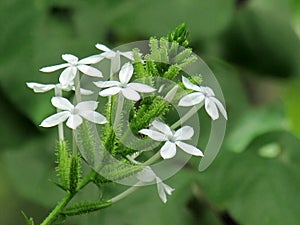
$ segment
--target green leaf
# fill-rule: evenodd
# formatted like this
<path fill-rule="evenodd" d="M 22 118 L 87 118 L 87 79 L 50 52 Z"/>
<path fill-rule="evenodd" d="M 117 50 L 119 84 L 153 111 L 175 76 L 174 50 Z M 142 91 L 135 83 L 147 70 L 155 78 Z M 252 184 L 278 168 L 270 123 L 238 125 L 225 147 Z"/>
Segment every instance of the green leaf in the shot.
<path fill-rule="evenodd" d="M 245 151 L 240 154 L 236 154 L 224 149 L 212 166 L 206 171 L 200 179 L 203 188 L 209 199 L 216 203 L 230 214 L 239 224 L 248 225 L 258 224 L 263 225 L 279 225 L 283 224 L 296 225 L 299 223 L 298 213 L 300 209 L 297 196 L 300 188 L 299 166 L 300 154 L 299 149 L 300 141 L 290 134 L 286 132 L 276 132 L 263 135 L 257 138 Z M 262 157 L 259 153 L 259 149 L 269 143 L 276 143 L 281 147 L 281 152 L 276 157 L 270 158 Z"/>
<path fill-rule="evenodd" d="M 289 129 L 296 135 L 300 138 L 300 119 L 299 114 L 300 116 L 300 110 L 299 101 L 300 95 L 299 91 L 300 85 L 300 80 L 296 79 L 288 83 L 285 94 L 284 95 L 284 102 L 288 120 L 289 125 Z"/>
<path fill-rule="evenodd" d="M 3 154 L 3 161 L 12 185 L 18 194 L 22 197 L 43 206 L 50 207 L 56 204 L 58 200 L 62 197 L 63 192 L 59 189 L 54 187 L 52 183 L 48 181 L 48 179 L 53 180 L 56 178 L 54 164 L 55 159 L 54 155 L 55 147 L 55 138 L 51 135 L 44 137 L 40 137 L 30 140 L 16 151 L 14 148 L 8 151 Z"/>
<path fill-rule="evenodd" d="M 102 201 L 100 202 L 84 202 L 78 203 L 65 209 L 62 213 L 63 215 L 70 216 L 80 215 L 89 213 L 93 212 L 98 211 L 101 209 L 111 206 L 112 203 L 109 201 Z"/>
<path fill-rule="evenodd" d="M 252 140 L 259 136 L 269 132 L 281 130 L 287 130 L 287 122 L 284 114 L 280 108 L 276 107 L 263 107 L 265 108 L 260 108 L 249 110 L 245 113 L 243 117 L 238 121 L 233 129 L 229 133 L 225 142 L 225 146 L 232 151 L 239 153 L 245 150 Z"/>
<path fill-rule="evenodd" d="M 100 220 L 102 225 L 122 225 L 126 224 L 131 225 L 151 224 L 160 225 L 165 225 L 169 224 L 176 225 L 194 225 L 199 224 L 214 225 L 218 225 L 222 224 L 218 213 L 205 207 L 200 211 L 190 209 L 193 207 L 191 202 L 194 197 L 192 190 L 192 183 L 197 180 L 197 177 L 202 175 L 192 170 L 182 170 L 172 178 L 163 182 L 176 189 L 171 196 L 168 196 L 168 201 L 165 205 L 159 198 L 156 185 L 153 185 L 142 187 L 138 190 L 123 200 L 100 212 L 92 214 L 87 217 L 76 218 L 77 224 L 97 224 Z M 114 195 L 119 192 L 120 192 L 129 187 L 122 187 L 118 186 L 109 190 L 110 195 Z"/>
<path fill-rule="evenodd" d="M 282 5 L 288 5 L 288 1 L 265 1 L 262 0 L 258 1 L 252 1 L 240 10 L 238 12 L 231 27 L 227 33 L 225 45 L 227 58 L 235 63 L 237 63 L 248 69 L 262 74 L 266 74 L 275 76 L 286 77 L 296 75 L 299 73 L 299 66 L 300 42 L 294 30 L 292 29 L 291 22 L 286 15 L 289 8 Z"/>
<path fill-rule="evenodd" d="M 170 28 L 177 26 L 183 22 L 185 22 L 191 31 L 191 40 L 208 39 L 218 35 L 228 26 L 233 16 L 234 10 L 234 0 L 213 0 L 209 1 L 201 0 L 195 0 L 185 1 L 177 0 L 169 1 L 154 0 L 150 1 L 123 1 L 117 5 L 115 12 L 116 16 L 113 21 L 115 25 L 114 32 L 122 37 L 123 40 L 129 37 L 133 37 L 137 34 L 142 34 L 147 37 L 154 35 L 157 36 L 162 36 L 170 30 Z M 167 13 L 166 9 L 170 9 Z"/>

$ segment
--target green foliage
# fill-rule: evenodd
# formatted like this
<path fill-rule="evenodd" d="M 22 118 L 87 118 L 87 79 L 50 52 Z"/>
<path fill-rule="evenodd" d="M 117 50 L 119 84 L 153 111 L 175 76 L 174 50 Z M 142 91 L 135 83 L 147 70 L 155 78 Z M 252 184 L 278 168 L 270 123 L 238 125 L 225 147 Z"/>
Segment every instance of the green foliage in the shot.
<path fill-rule="evenodd" d="M 67 208 L 62 212 L 63 215 L 68 216 L 72 216 L 85 214 L 97 211 L 104 208 L 109 207 L 112 203 L 108 201 L 102 201 L 100 202 L 81 202 Z"/>
<path fill-rule="evenodd" d="M 57 158 L 57 165 L 56 169 L 59 177 L 60 179 L 61 186 L 66 190 L 69 188 L 69 182 L 70 160 L 70 154 L 68 144 L 66 141 L 59 141 L 57 145 L 57 154 L 56 152 Z"/>
<path fill-rule="evenodd" d="M 180 45 L 184 47 L 188 47 L 189 43 L 187 39 L 188 33 L 187 28 L 185 23 L 182 23 L 182 24 L 175 28 L 168 36 L 168 41 L 171 42 L 176 42 Z"/>
<path fill-rule="evenodd" d="M 254 109 L 243 116 L 232 131 L 228 136 L 226 140 L 226 144 L 230 150 L 238 153 L 244 151 L 251 142 L 255 138 L 269 132 L 274 131 L 287 130 L 287 122 L 284 117 L 284 113 L 277 107 L 268 107 L 266 108 Z"/>
<path fill-rule="evenodd" d="M 81 167 L 80 156 L 78 155 L 76 155 L 71 157 L 70 167 L 69 178 L 69 189 L 71 193 L 75 193 L 77 190 L 78 184 L 80 180 L 81 176 Z"/>
<path fill-rule="evenodd" d="M 79 155 L 75 155 L 75 156 L 71 155 L 70 151 L 69 150 L 68 143 L 65 141 L 60 141 L 58 142 L 57 153 L 57 163 L 58 165 L 56 169 L 59 177 L 60 177 L 60 181 L 57 185 L 61 187 L 65 190 L 69 190 L 72 194 L 76 191 L 78 183 L 80 179 L 81 175 L 81 160 Z"/>
<path fill-rule="evenodd" d="M 26 222 L 26 225 L 34 225 L 34 223 L 33 218 L 30 217 L 29 219 L 26 214 L 22 211 L 22 214 Z"/>
<path fill-rule="evenodd" d="M 299 137 L 300 137 L 300 119 L 299 114 L 300 116 L 299 95 L 299 91 L 300 83 L 299 78 L 288 83 L 287 88 L 284 95 L 285 111 L 286 109 L 288 123 L 288 127 L 293 133 Z"/>
<path fill-rule="evenodd" d="M 170 106 L 166 101 L 161 98 L 156 96 L 157 97 L 150 97 L 142 100 L 140 106 L 133 117 L 133 118 L 130 124 L 130 129 L 131 127 L 132 132 L 136 133 L 143 128 L 147 127 L 150 123 L 153 118 L 161 118 L 169 111 L 170 107 Z"/>
<path fill-rule="evenodd" d="M 296 217 L 299 208 L 297 195 L 300 187 L 299 170 L 299 162 L 300 158 L 299 149 L 300 140 L 286 132 L 273 132 L 257 137 L 245 151 L 240 154 L 233 153 L 225 149 L 219 156 L 215 163 L 200 178 L 203 189 L 207 196 L 230 214 L 239 224 L 250 225 L 254 224 L 275 225 L 280 225 L 284 223 L 293 225 L 297 225 L 299 221 L 297 215 Z M 271 158 L 262 157 L 259 150 L 270 143 L 277 143 L 281 149 L 279 154 Z M 223 171 L 227 171 L 225 177 Z"/>
<path fill-rule="evenodd" d="M 70 52 L 83 56 L 99 53 L 95 49 L 86 47 L 100 41 L 114 45 L 154 35 L 158 37 L 165 34 L 171 27 L 183 21 L 187 23 L 191 32 L 190 42 L 194 49 L 203 57 L 217 77 L 225 96 L 229 119 L 225 145 L 217 159 L 210 168 L 200 175 L 187 170 L 167 182 L 177 188 L 166 205 L 161 204 L 157 195 L 155 186 L 142 189 L 119 204 L 98 214 L 70 219 L 70 224 L 99 224 L 130 225 L 200 224 L 215 225 L 224 224 L 222 212 L 239 224 L 248 225 L 279 225 L 283 224 L 298 225 L 299 159 L 299 140 L 283 130 L 289 130 L 299 136 L 298 81 L 288 79 L 299 74 L 299 3 L 295 0 L 253 0 L 237 7 L 234 0 L 148 1 L 129 0 L 95 1 L 11 1 L 5 0 L 0 3 L 1 34 L 0 39 L 0 75 L 1 79 L 0 110 L 3 120 L 0 128 L 2 152 L 0 156 L 1 173 L 0 192 L 0 206 L 3 210 L 0 219 L 0 224 L 21 224 L 23 219 L 16 216 L 20 208 L 25 208 L 33 216 L 46 213 L 42 209 L 52 208 L 62 195 L 61 189 L 54 189 L 51 182 L 45 182 L 45 178 L 56 179 L 53 170 L 53 147 L 54 137 L 51 132 L 42 134 L 35 125 L 51 113 L 50 97 L 53 93 L 36 95 L 26 88 L 25 82 L 34 80 L 45 83 L 56 83 L 58 74 L 52 76 L 40 75 L 38 69 L 42 66 L 60 63 L 59 54 Z M 152 76 L 180 79 L 182 64 L 173 61 L 170 67 L 150 61 L 144 67 L 136 52 L 135 57 L 135 78 L 147 77 L 147 82 L 152 82 Z M 156 57 L 174 59 L 189 52 L 178 52 L 179 43 L 171 42 L 168 53 L 165 49 L 165 39 L 158 40 L 159 55 Z M 288 91 L 283 97 L 279 91 L 262 86 L 265 75 L 272 77 L 287 77 L 286 81 L 270 79 L 269 84 L 275 83 Z M 112 129 L 108 126 L 100 131 L 107 135 L 107 146 L 120 147 Z M 210 126 L 204 121 L 207 115 L 201 111 L 201 133 L 200 146 L 204 146 L 207 133 L 203 131 Z M 87 150 L 93 151 L 91 143 L 88 138 L 92 135 L 88 132 L 82 135 Z M 109 182 L 98 175 L 93 180 L 103 188 Z M 140 103 L 132 110 L 131 121 L 142 107 Z M 109 195 L 120 190 L 110 186 L 105 188 Z M 81 199 L 91 198 L 93 192 L 88 189 Z M 270 100 L 277 107 L 269 107 Z M 27 225 L 32 223 L 27 216 Z M 279 104 L 283 100 L 285 109 Z M 195 167 L 200 163 L 195 160 Z"/>

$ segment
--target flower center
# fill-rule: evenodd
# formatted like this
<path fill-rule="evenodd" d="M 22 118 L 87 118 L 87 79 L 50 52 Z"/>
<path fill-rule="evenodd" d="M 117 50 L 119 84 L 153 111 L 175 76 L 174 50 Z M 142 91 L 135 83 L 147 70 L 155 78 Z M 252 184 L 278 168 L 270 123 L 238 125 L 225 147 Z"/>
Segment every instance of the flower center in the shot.
<path fill-rule="evenodd" d="M 78 114 L 79 110 L 74 107 L 71 111 L 72 114 L 74 115 Z"/>

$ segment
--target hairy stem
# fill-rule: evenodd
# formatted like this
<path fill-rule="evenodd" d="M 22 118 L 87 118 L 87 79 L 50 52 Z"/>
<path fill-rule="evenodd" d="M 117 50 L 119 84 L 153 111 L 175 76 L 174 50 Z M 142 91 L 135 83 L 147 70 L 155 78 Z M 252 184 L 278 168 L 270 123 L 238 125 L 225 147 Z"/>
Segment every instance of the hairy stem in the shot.
<path fill-rule="evenodd" d="M 50 225 L 55 221 L 57 217 L 73 197 L 73 195 L 69 192 L 67 192 L 65 196 L 52 211 L 40 225 Z"/>
<path fill-rule="evenodd" d="M 69 202 L 73 199 L 76 194 L 88 184 L 93 181 L 96 174 L 97 173 L 93 170 L 91 170 L 79 184 L 77 189 L 76 192 L 73 193 L 67 192 L 65 196 L 57 205 L 52 211 L 45 219 L 40 225 L 51 225 L 62 212 Z"/>

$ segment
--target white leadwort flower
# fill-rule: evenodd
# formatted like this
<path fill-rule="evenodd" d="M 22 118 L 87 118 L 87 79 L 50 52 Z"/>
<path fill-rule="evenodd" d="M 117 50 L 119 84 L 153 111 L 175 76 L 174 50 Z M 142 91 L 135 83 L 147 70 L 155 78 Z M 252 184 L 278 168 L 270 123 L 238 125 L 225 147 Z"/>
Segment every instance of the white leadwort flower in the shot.
<path fill-rule="evenodd" d="M 101 96 L 111 96 L 119 93 L 123 95 L 126 98 L 130 100 L 136 101 L 140 100 L 141 97 L 139 93 L 147 93 L 154 92 L 156 89 L 144 84 L 134 82 L 130 83 L 129 82 L 133 74 L 133 69 L 134 71 L 132 64 L 128 63 L 127 63 L 122 66 L 122 67 L 119 73 L 119 78 L 120 82 L 118 81 L 104 81 L 94 82 L 95 85 L 101 88 L 107 88 L 107 89 L 100 91 L 99 94 Z"/>
<path fill-rule="evenodd" d="M 107 119 L 99 113 L 95 111 L 98 106 L 98 102 L 94 101 L 86 101 L 80 102 L 75 106 L 69 102 L 66 98 L 60 97 L 54 97 L 50 100 L 54 106 L 62 111 L 55 114 L 45 119 L 39 126 L 46 127 L 52 127 L 57 125 L 67 120 L 66 124 L 70 129 L 75 129 L 83 122 L 83 118 L 94 123 L 98 124 L 102 124 L 107 123 Z"/>
<path fill-rule="evenodd" d="M 106 46 L 102 44 L 96 44 L 96 48 L 104 52 L 99 55 L 101 61 L 101 56 L 103 59 L 103 57 L 111 60 L 111 72 L 110 70 L 111 75 L 112 75 L 118 71 L 120 70 L 121 64 L 121 56 L 122 56 L 129 59 L 129 60 L 133 61 L 133 55 L 132 51 L 121 52 L 120 50 L 114 51 L 110 49 Z"/>
<path fill-rule="evenodd" d="M 189 94 L 183 97 L 179 102 L 179 106 L 186 106 L 184 107 L 197 105 L 203 103 L 204 100 L 205 104 L 205 108 L 210 117 L 214 120 L 218 119 L 219 117 L 219 110 L 226 120 L 227 120 L 227 114 L 225 109 L 221 102 L 216 98 L 214 93 L 212 89 L 209 87 L 202 86 L 198 86 L 190 82 L 187 78 L 183 77 L 182 76 L 182 81 L 185 87 L 188 89 L 195 91 L 195 92 Z"/>
<path fill-rule="evenodd" d="M 78 71 L 78 70 L 85 74 L 89 76 L 96 77 L 102 77 L 102 72 L 97 69 L 93 67 L 89 66 L 89 64 L 94 64 L 100 61 L 99 60 L 99 59 L 93 56 L 89 57 L 79 60 L 76 56 L 69 54 L 63 54 L 61 58 L 67 62 L 67 63 L 51 66 L 41 68 L 40 71 L 45 72 L 52 72 L 65 68 L 61 74 L 59 78 L 60 83 L 64 85 L 71 83 L 74 79 Z"/>
<path fill-rule="evenodd" d="M 73 82 L 69 84 L 64 85 L 60 83 L 56 84 L 43 84 L 32 82 L 28 82 L 26 83 L 29 88 L 34 89 L 32 90 L 36 93 L 43 93 L 49 91 L 53 89 L 56 89 L 64 91 L 71 91 L 71 90 L 75 91 L 75 87 Z M 81 88 L 80 87 L 80 91 L 82 95 L 89 95 L 93 94 L 93 92 L 89 90 Z"/>
<path fill-rule="evenodd" d="M 137 179 L 143 182 L 143 183 L 147 183 L 151 182 L 155 180 L 157 184 L 157 188 L 160 199 L 165 203 L 167 202 L 167 195 L 171 195 L 172 193 L 175 189 L 174 189 L 171 187 L 162 182 L 162 181 L 153 171 L 149 166 L 145 166 L 142 171 L 140 171 L 137 175 Z"/>
<path fill-rule="evenodd" d="M 165 141 L 165 143 L 160 150 L 160 154 L 162 158 L 167 159 L 173 158 L 176 154 L 176 150 L 177 146 L 184 151 L 189 154 L 197 156 L 203 156 L 203 155 L 202 151 L 195 147 L 189 144 L 182 142 L 182 141 L 191 139 L 191 138 L 194 134 L 194 130 L 193 128 L 189 126 L 185 126 L 179 129 L 175 132 L 167 125 L 166 124 L 156 120 L 152 122 L 152 127 L 149 129 L 143 129 L 139 131 L 141 133 L 148 136 L 152 139 L 156 141 Z"/>

